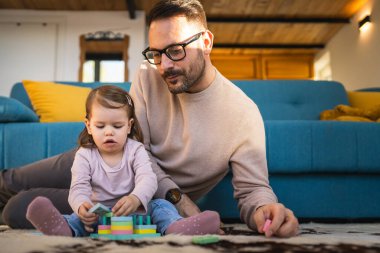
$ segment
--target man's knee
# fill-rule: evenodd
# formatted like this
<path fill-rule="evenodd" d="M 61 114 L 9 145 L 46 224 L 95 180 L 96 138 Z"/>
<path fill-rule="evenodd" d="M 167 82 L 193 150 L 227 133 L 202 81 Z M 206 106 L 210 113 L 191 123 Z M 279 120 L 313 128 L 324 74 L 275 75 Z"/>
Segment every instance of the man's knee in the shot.
<path fill-rule="evenodd" d="M 56 208 L 63 214 L 69 214 L 73 212 L 67 200 L 69 190 L 67 189 L 40 188 L 36 188 L 25 191 L 21 191 L 16 195 L 9 199 L 3 210 L 2 216 L 4 223 L 13 228 L 20 228 L 25 229 L 30 228 L 34 228 L 30 222 L 26 218 L 26 214 L 27 208 L 33 199 L 39 196 L 44 196 L 50 199 L 53 203 Z"/>
<path fill-rule="evenodd" d="M 2 214 L 2 218 L 4 223 L 12 228 L 17 228 L 28 229 L 33 228 L 32 224 L 27 220 L 25 216 L 27 207 L 31 201 L 30 197 L 28 196 L 27 191 L 22 191 L 24 192 L 21 192 L 9 199 L 3 210 Z"/>

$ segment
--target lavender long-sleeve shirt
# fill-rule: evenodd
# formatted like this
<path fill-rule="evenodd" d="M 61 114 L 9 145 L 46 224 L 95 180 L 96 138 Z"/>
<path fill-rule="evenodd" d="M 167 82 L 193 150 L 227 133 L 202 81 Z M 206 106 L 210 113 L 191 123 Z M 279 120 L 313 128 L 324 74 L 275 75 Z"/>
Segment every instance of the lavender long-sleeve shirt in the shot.
<path fill-rule="evenodd" d="M 84 202 L 88 202 L 94 204 L 99 202 L 112 208 L 121 197 L 132 194 L 140 200 L 146 212 L 148 202 L 150 201 L 157 189 L 157 179 L 155 174 L 152 169 L 149 157 L 143 145 L 143 144 L 129 138 L 124 148 L 123 158 L 120 163 L 114 167 L 109 166 L 104 162 L 97 148 L 81 148 L 77 151 L 72 168 L 72 178 L 69 196 L 69 203 L 76 214 L 79 208 Z"/>

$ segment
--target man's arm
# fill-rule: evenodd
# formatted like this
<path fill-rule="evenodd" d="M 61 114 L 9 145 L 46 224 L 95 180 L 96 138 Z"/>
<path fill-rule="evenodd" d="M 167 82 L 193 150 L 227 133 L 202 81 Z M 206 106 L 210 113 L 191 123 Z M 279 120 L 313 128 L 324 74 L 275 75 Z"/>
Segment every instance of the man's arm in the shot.
<path fill-rule="evenodd" d="M 142 71 L 146 76 L 151 72 L 145 69 L 145 72 L 140 70 L 136 76 L 131 86 L 130 94 L 133 100 L 135 107 L 135 111 L 137 119 L 141 127 L 144 137 L 144 145 L 147 152 L 152 163 L 152 170 L 156 173 L 158 184 L 158 188 L 155 197 L 165 199 L 166 192 L 170 189 L 179 188 L 177 184 L 172 180 L 170 176 L 165 173 L 158 164 L 157 160 L 154 156 L 151 151 L 151 147 L 150 143 L 151 139 L 150 132 L 150 126 L 148 116 L 148 107 L 149 99 L 147 96 L 146 91 L 144 94 L 144 88 L 143 81 L 148 82 L 148 80 L 143 80 L 147 78 L 141 75 Z"/>
<path fill-rule="evenodd" d="M 295 235 L 298 230 L 298 222 L 292 211 L 286 208 L 281 204 L 277 202 L 277 198 L 269 184 L 265 142 L 265 133 L 263 121 L 256 105 L 247 112 L 251 115 L 246 115 L 240 122 L 236 132 L 237 136 L 236 150 L 231 158 L 231 164 L 233 172 L 234 197 L 238 199 L 238 203 L 242 218 L 251 229 L 255 229 L 261 233 L 265 232 L 268 237 L 274 235 L 282 237 L 287 237 Z M 263 231 L 264 223 L 269 218 L 272 222 L 268 229 Z"/>
<path fill-rule="evenodd" d="M 277 198 L 269 184 L 266 155 L 265 136 L 264 124 L 257 106 L 253 105 L 248 107 L 244 116 L 239 118 L 240 122 L 236 122 L 236 135 L 234 144 L 235 149 L 230 160 L 233 176 L 232 182 L 234 186 L 234 196 L 238 201 L 238 205 L 242 220 L 252 229 L 256 229 L 256 225 L 250 216 L 261 206 L 273 203 L 277 203 Z"/>

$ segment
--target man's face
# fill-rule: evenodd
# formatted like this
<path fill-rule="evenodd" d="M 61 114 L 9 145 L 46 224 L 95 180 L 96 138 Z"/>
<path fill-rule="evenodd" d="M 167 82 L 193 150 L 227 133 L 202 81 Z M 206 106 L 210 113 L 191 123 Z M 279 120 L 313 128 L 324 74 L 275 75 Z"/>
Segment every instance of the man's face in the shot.
<path fill-rule="evenodd" d="M 202 48 L 202 35 L 199 39 L 189 44 L 185 47 L 186 57 L 179 61 L 174 61 L 170 59 L 163 53 L 161 57 L 161 63 L 156 66 L 160 74 L 167 84 L 170 91 L 174 94 L 185 92 L 195 92 L 204 75 L 205 67 L 205 60 Z M 195 22 L 190 22 L 183 16 L 169 18 L 155 21 L 151 23 L 149 31 L 149 47 L 152 49 L 156 49 L 161 50 L 172 44 L 185 43 L 190 38 L 196 34 L 204 30 L 201 25 Z"/>

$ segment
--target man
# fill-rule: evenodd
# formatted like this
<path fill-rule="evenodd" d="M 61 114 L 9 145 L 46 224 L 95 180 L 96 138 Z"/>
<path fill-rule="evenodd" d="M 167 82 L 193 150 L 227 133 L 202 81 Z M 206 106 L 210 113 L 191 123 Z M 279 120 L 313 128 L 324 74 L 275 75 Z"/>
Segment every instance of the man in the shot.
<path fill-rule="evenodd" d="M 298 232 L 298 222 L 292 212 L 279 203 L 269 184 L 265 150 L 265 137 L 263 121 L 256 105 L 240 90 L 224 77 L 212 66 L 210 58 L 213 41 L 213 34 L 207 30 L 206 18 L 201 4 L 196 0 L 164 0 L 158 2 L 152 9 L 149 16 L 149 46 L 143 53 L 147 60 L 142 64 L 130 90 L 136 106 L 136 113 L 144 134 L 145 146 L 149 153 L 158 179 L 158 189 L 155 197 L 167 199 L 174 204 L 183 216 L 189 216 L 200 212 L 194 201 L 208 192 L 226 175 L 230 165 L 233 173 L 234 196 L 238 199 L 242 219 L 251 228 L 263 233 L 263 227 L 266 219 L 271 219 L 272 223 L 266 231 L 266 236 L 290 237 Z M 72 162 L 74 151 L 31 165 L 28 169 L 22 168 L 10 173 L 2 175 L 4 187 L 0 187 L 14 193 L 24 189 L 34 188 L 40 186 L 26 176 L 27 171 L 37 173 L 37 166 L 49 175 L 53 168 L 67 175 L 67 169 L 62 169 L 62 165 L 67 166 Z M 51 194 L 39 189 L 32 189 L 27 192 L 22 192 L 11 198 L 4 210 L 4 218 L 8 223 L 15 222 L 19 216 L 11 212 L 22 203 L 28 203 L 32 195 L 41 194 L 52 198 L 54 204 L 59 208 Z M 57 189 L 61 199 L 66 194 Z M 62 210 L 66 207 L 61 202 Z"/>
<path fill-rule="evenodd" d="M 136 104 L 136 112 L 144 132 L 146 149 L 152 153 L 151 159 L 156 162 L 154 168 L 158 177 L 159 185 L 156 197 L 169 199 L 173 194 L 181 197 L 172 201 L 186 217 L 200 211 L 192 200 L 196 200 L 214 187 L 227 174 L 229 165 L 232 167 L 235 196 L 238 200 L 242 218 L 250 228 L 262 231 L 266 218 L 272 218 L 272 224 L 266 234 L 268 236 L 275 235 L 283 237 L 295 235 L 298 229 L 298 222 L 291 211 L 279 203 L 268 183 L 268 176 L 265 152 L 265 136 L 263 122 L 256 105 L 213 67 L 210 58 L 213 41 L 213 34 L 207 30 L 206 16 L 201 5 L 197 0 L 165 0 L 157 3 L 150 12 L 148 21 L 149 29 L 149 46 L 143 53 L 149 63 L 143 64 L 131 88 L 131 93 Z"/>

